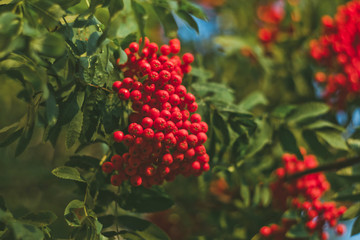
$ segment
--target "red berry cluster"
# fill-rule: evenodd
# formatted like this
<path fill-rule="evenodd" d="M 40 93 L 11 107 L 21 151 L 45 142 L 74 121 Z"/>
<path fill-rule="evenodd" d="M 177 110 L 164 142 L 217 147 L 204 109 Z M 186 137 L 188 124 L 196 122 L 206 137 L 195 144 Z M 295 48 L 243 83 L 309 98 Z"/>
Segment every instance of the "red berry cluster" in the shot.
<path fill-rule="evenodd" d="M 193 175 L 199 176 L 203 171 L 209 171 L 209 158 L 204 145 L 207 139 L 208 125 L 202 121 L 201 116 L 195 112 L 198 107 L 193 94 L 187 93 L 187 89 L 182 83 L 183 75 L 191 71 L 191 64 L 194 60 L 193 54 L 185 53 L 182 57 L 182 61 L 178 55 L 180 48 L 180 42 L 177 38 L 170 40 L 169 45 L 162 45 L 160 49 L 161 55 L 156 55 L 159 49 L 158 45 L 145 38 L 144 47 L 140 52 L 140 45 L 133 41 L 125 51 L 128 57 L 128 61 L 119 67 L 125 74 L 123 81 L 116 81 L 113 85 L 113 90 L 118 92 L 118 97 L 122 100 L 131 100 L 133 112 L 129 117 L 128 134 L 124 135 L 123 131 L 116 131 L 113 135 L 115 142 L 123 142 L 130 150 L 122 155 L 114 155 L 110 162 L 103 163 L 103 172 L 108 173 L 114 173 L 111 178 L 111 183 L 116 186 L 120 185 L 123 181 L 129 179 L 132 185 L 149 187 L 162 184 L 164 180 L 171 181 L 179 174 L 186 176 Z"/>
<path fill-rule="evenodd" d="M 334 18 L 327 16 L 322 17 L 323 32 L 319 39 L 315 39 L 310 42 L 310 54 L 317 62 L 328 70 L 325 72 L 318 72 L 315 76 L 315 80 L 324 86 L 324 97 L 329 103 L 338 107 L 343 108 L 347 100 L 351 100 L 356 95 L 360 93 L 360 54 L 359 50 L 360 46 L 360 42 L 358 38 L 360 31 L 358 27 L 360 23 L 360 1 L 354 0 L 344 5 L 339 7 L 337 12 Z"/>
<path fill-rule="evenodd" d="M 345 206 L 336 207 L 335 202 L 321 202 L 320 199 L 325 192 L 330 189 L 330 185 L 323 173 L 315 173 L 309 174 L 292 181 L 288 182 L 283 178 L 286 176 L 309 169 L 314 168 L 318 165 L 315 155 L 307 155 L 305 150 L 301 149 L 304 160 L 300 160 L 293 154 L 285 153 L 282 158 L 284 167 L 278 168 L 275 172 L 277 179 L 271 186 L 274 199 L 274 206 L 284 211 L 290 208 L 297 210 L 302 217 L 307 231 L 312 234 L 316 232 L 322 240 L 328 240 L 328 234 L 323 231 L 325 225 L 329 225 L 330 227 L 334 227 L 338 235 L 343 234 L 345 228 L 343 224 L 338 224 L 338 220 L 342 214 L 347 210 Z M 284 234 L 298 221 L 289 219 L 283 219 L 282 226 L 274 224 L 270 226 L 265 226 L 260 229 L 260 234 L 267 239 L 287 239 Z"/>
<path fill-rule="evenodd" d="M 277 0 L 275 1 L 269 2 L 268 4 L 264 5 L 260 5 L 257 9 L 257 13 L 258 17 L 262 22 L 263 26 L 259 29 L 258 33 L 258 37 L 264 44 L 268 44 L 272 42 L 276 39 L 277 34 L 279 30 L 279 25 L 283 19 L 285 15 L 284 4 L 285 4 L 283 0 Z"/>

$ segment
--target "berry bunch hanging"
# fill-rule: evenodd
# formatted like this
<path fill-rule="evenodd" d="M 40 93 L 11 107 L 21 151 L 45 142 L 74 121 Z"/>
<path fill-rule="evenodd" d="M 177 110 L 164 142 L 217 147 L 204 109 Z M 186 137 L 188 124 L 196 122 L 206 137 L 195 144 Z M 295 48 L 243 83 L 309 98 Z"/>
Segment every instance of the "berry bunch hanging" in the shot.
<path fill-rule="evenodd" d="M 194 60 L 193 54 L 185 53 L 181 58 L 177 55 L 180 51 L 180 42 L 177 38 L 170 40 L 168 45 L 162 45 L 158 56 L 159 46 L 145 38 L 142 51 L 140 47 L 143 41 L 131 43 L 125 51 L 129 59 L 124 65 L 119 65 L 119 69 L 124 72 L 125 78 L 121 81 L 114 82 L 113 89 L 121 100 L 127 100 L 131 101 L 133 111 L 129 117 L 129 124 L 126 135 L 121 131 L 116 131 L 113 136 L 115 142 L 123 142 L 128 148 L 128 152 L 121 155 L 114 155 L 110 161 L 104 163 L 102 167 L 105 173 L 112 174 L 111 183 L 116 186 L 129 179 L 133 186 L 140 186 L 149 187 L 162 184 L 164 180 L 171 181 L 179 174 L 186 176 L 194 175 L 198 176 L 203 172 L 209 170 L 209 157 L 203 144 L 206 142 L 208 126 L 195 111 L 198 107 L 195 96 L 187 91 L 186 87 L 182 84 L 183 76 L 191 71 L 191 64 Z"/>
<path fill-rule="evenodd" d="M 273 203 L 275 207 L 284 211 L 292 209 L 298 212 L 302 219 L 302 223 L 310 234 L 319 234 L 320 239 L 324 240 L 328 240 L 328 235 L 324 230 L 325 225 L 333 227 L 338 235 L 342 235 L 345 230 L 344 224 L 338 224 L 338 220 L 346 210 L 345 206 L 336 207 L 335 202 L 323 202 L 320 200 L 323 195 L 331 187 L 323 173 L 315 173 L 309 174 L 289 182 L 284 179 L 285 177 L 295 173 L 314 168 L 318 165 L 315 155 L 307 155 L 305 149 L 302 150 L 304 160 L 300 160 L 293 154 L 284 154 L 282 158 L 284 167 L 279 168 L 274 172 L 278 180 L 271 185 L 272 194 L 274 198 Z M 283 218 L 282 225 L 273 224 L 269 226 L 265 226 L 260 229 L 260 234 L 266 239 L 286 239 L 286 233 L 294 224 L 298 224 L 297 220 Z"/>
<path fill-rule="evenodd" d="M 325 70 L 315 73 L 315 80 L 324 87 L 323 96 L 330 104 L 342 109 L 346 102 L 351 100 L 360 93 L 360 69 L 359 65 L 360 59 L 360 51 L 359 53 L 360 43 L 359 38 L 360 30 L 358 27 L 360 23 L 360 1 L 354 0 L 344 5 L 339 7 L 337 12 L 334 18 L 327 16 L 322 17 L 323 32 L 319 39 L 315 39 L 310 42 L 310 53 L 313 59 L 319 63 Z"/>

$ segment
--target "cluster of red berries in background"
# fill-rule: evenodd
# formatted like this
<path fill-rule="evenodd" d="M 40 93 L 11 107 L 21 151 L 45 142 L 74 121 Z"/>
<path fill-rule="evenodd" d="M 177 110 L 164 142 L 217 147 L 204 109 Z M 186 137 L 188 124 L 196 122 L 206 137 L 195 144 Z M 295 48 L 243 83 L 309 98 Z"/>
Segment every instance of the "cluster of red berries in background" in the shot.
<path fill-rule="evenodd" d="M 360 93 L 360 44 L 359 37 L 360 31 L 359 27 L 360 21 L 360 1 L 354 0 L 344 5 L 340 6 L 334 18 L 327 16 L 322 16 L 323 34 L 317 39 L 310 41 L 310 54 L 316 61 L 326 69 L 324 72 L 317 72 L 314 79 L 319 83 L 324 86 L 323 96 L 331 105 L 335 105 L 339 108 L 343 108 L 346 102 L 351 99 L 356 95 Z"/>
<path fill-rule="evenodd" d="M 320 239 L 325 240 L 329 238 L 328 233 L 323 230 L 326 225 L 334 229 L 338 235 L 342 235 L 346 227 L 342 224 L 338 224 L 338 220 L 346 210 L 345 206 L 336 207 L 335 202 L 323 202 L 320 200 L 323 195 L 331 187 L 323 173 L 315 173 L 309 174 L 292 181 L 288 181 L 284 178 L 295 173 L 314 168 L 318 165 L 315 155 L 307 155 L 305 149 L 301 149 L 303 156 L 303 160 L 297 159 L 296 155 L 285 153 L 282 158 L 284 167 L 278 168 L 275 172 L 277 179 L 271 186 L 273 197 L 273 203 L 274 207 L 283 211 L 290 209 L 297 211 L 301 217 L 307 231 L 311 234 L 319 234 Z M 286 239 L 286 232 L 295 224 L 300 224 L 296 220 L 283 218 L 281 225 L 273 224 L 269 226 L 265 226 L 260 229 L 260 234 L 266 239 Z"/>
<path fill-rule="evenodd" d="M 182 82 L 184 74 L 191 71 L 191 64 L 194 60 L 193 54 L 185 53 L 181 58 L 177 55 L 180 50 L 180 41 L 176 39 L 169 40 L 169 45 L 162 45 L 160 49 L 161 55 L 156 55 L 159 49 L 158 45 L 145 38 L 144 47 L 140 51 L 141 39 L 139 43 L 132 42 L 125 51 L 128 57 L 128 61 L 119 67 L 126 77 L 122 80 L 114 82 L 113 89 L 121 100 L 130 100 L 133 111 L 129 117 L 128 135 L 120 131 L 115 131 L 113 136 L 115 142 L 123 142 L 128 148 L 128 152 L 121 155 L 114 155 L 110 161 L 104 163 L 102 167 L 105 173 L 114 173 L 111 177 L 111 183 L 116 186 L 129 179 L 133 186 L 140 186 L 149 187 L 162 184 L 164 180 L 171 181 L 179 174 L 186 176 L 194 175 L 198 176 L 203 172 L 209 170 L 209 157 L 203 144 L 207 141 L 208 125 L 202 121 L 201 116 L 195 112 L 198 107 L 194 94 L 188 93 Z"/>
<path fill-rule="evenodd" d="M 267 44 L 273 42 L 276 38 L 276 36 L 279 30 L 279 25 L 283 19 L 285 15 L 284 6 L 284 1 L 282 0 L 277 0 L 269 3 L 265 5 L 260 5 L 257 9 L 257 13 L 258 17 L 262 22 L 263 26 L 259 29 L 258 34 L 259 39 L 265 44 Z"/>

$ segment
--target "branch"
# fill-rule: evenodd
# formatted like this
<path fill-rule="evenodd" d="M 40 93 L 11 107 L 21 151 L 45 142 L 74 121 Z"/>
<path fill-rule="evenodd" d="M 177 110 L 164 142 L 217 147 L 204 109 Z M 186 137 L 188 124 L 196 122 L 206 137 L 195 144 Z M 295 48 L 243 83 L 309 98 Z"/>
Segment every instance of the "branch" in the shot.
<path fill-rule="evenodd" d="M 283 179 L 286 181 L 289 181 L 297 179 L 306 175 L 318 172 L 327 171 L 337 170 L 351 166 L 358 164 L 360 164 L 360 156 L 355 156 L 357 157 L 347 158 L 341 158 L 339 159 L 335 162 L 319 166 L 315 168 L 310 169 L 300 172 L 287 176 Z"/>
<path fill-rule="evenodd" d="M 88 86 L 94 87 L 98 89 L 101 89 L 105 91 L 110 93 L 114 93 L 114 92 L 106 88 L 98 86 L 93 84 L 87 83 Z"/>

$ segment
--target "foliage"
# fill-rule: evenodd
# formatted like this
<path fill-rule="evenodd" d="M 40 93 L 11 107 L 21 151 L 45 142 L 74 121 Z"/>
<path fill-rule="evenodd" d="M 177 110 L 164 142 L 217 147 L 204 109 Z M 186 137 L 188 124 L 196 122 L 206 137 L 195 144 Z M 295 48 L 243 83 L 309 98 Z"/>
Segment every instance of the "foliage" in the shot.
<path fill-rule="evenodd" d="M 259 17 L 257 9 L 267 1 L 230 0 L 225 1 L 155 0 L 65 0 L 6 0 L 0 2 L 0 74 L 3 82 L 0 92 L 0 150 L 1 160 L 0 239 L 197 239 L 261 239 L 259 231 L 262 226 L 280 222 L 282 218 L 300 218 L 289 211 L 284 213 L 273 208 L 271 184 L 275 179 L 272 172 L 280 166 L 283 153 L 291 153 L 302 159 L 299 146 L 303 146 L 310 153 L 316 155 L 320 165 L 318 171 L 324 171 L 332 189 L 323 196 L 324 201 L 335 200 L 348 207 L 343 219 L 355 219 L 355 225 L 348 231 L 352 236 L 360 232 L 359 175 L 360 130 L 357 126 L 358 99 L 354 98 L 341 112 L 325 103 L 313 78 L 317 68 L 310 56 L 309 42 L 321 34 L 321 15 L 334 15 L 337 6 L 344 4 L 345 0 L 330 2 L 318 0 L 277 0 L 284 5 L 282 19 L 274 26 Z M 211 170 L 198 177 L 180 178 L 152 188 L 134 187 L 125 181 L 120 187 L 110 185 L 110 177 L 102 172 L 101 166 L 115 154 L 125 153 L 124 145 L 113 141 L 113 131 L 127 128 L 132 108 L 128 102 L 119 100 L 111 84 L 124 79 L 124 74 L 118 66 L 128 61 L 126 50 L 131 42 L 149 36 L 160 44 L 181 34 L 184 23 L 196 37 L 191 41 L 182 40 L 184 49 L 195 54 L 192 72 L 185 76 L 183 83 L 197 98 L 198 111 L 209 127 L 206 146 L 210 159 Z M 309 236 L 301 225 L 294 225 L 285 236 L 290 238 L 321 239 L 316 235 Z M 211 39 L 199 40 L 205 30 L 200 26 L 217 18 L 217 33 Z M 270 43 L 257 39 L 258 30 L 265 26 L 276 27 L 276 35 Z M 345 122 L 338 121 L 341 113 L 348 117 Z"/>

